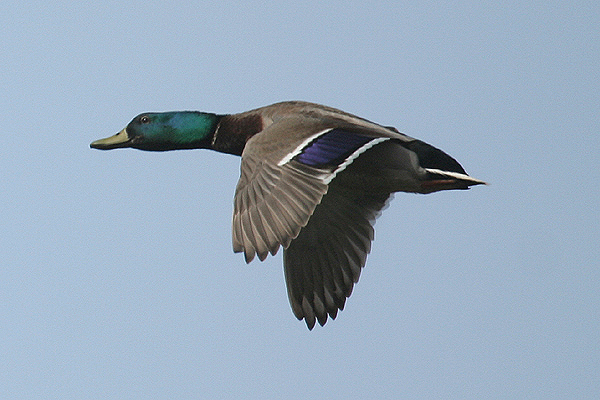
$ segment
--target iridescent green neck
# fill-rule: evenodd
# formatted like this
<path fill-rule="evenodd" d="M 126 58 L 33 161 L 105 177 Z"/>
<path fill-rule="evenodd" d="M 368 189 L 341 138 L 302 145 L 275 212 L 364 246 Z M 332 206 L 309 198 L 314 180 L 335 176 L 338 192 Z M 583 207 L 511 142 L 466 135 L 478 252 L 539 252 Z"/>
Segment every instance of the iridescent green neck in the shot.
<path fill-rule="evenodd" d="M 132 139 L 132 147 L 144 150 L 162 151 L 179 149 L 210 148 L 212 138 L 219 120 L 218 116 L 214 114 L 191 111 L 183 111 L 181 112 L 149 113 L 142 114 L 134 119 L 126 128 L 128 134 Z"/>
<path fill-rule="evenodd" d="M 166 151 L 171 150 L 205 148 L 217 151 L 241 156 L 247 141 L 254 135 L 263 129 L 262 117 L 256 114 L 232 115 L 221 115 L 192 111 L 179 111 L 181 112 L 144 113 L 137 116 L 121 131 L 113 136 L 95 141 L 89 145 L 93 148 L 104 150 L 129 147 L 149 151 Z"/>

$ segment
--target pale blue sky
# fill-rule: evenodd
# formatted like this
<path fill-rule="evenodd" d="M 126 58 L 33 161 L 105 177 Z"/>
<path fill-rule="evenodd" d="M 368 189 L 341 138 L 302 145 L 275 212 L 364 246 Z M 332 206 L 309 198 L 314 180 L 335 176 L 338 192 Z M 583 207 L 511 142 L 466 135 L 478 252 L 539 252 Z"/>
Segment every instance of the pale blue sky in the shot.
<path fill-rule="evenodd" d="M 2 159 L 0 297 L 0 398 L 46 399 L 351 398 L 596 398 L 600 396 L 600 213 L 599 209 L 600 91 L 600 7 L 598 1 L 370 2 L 358 1 L 245 3 L 237 1 L 170 3 L 160 2 L 28 2 L 4 0 L 0 16 Z M 153 153 L 132 150 L 96 151 L 88 148 L 90 141 L 114 134 L 139 112 L 177 110 L 237 112 L 293 98 L 341 108 L 426 141 L 456 157 L 471 175 L 490 182 L 491 186 L 424 196 L 399 194 L 377 222 L 375 243 L 360 280 L 339 318 L 309 332 L 291 313 L 286 295 L 281 255 L 248 265 L 231 248 L 230 227 L 233 195 L 239 172 L 238 158 L 205 150 Z"/>

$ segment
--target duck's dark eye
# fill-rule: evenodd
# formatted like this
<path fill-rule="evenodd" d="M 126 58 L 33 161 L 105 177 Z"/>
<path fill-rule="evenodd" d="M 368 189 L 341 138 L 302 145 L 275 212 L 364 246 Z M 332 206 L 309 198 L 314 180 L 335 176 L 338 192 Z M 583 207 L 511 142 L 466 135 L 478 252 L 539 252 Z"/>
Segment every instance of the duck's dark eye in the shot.
<path fill-rule="evenodd" d="M 146 124 L 150 122 L 150 118 L 149 117 L 145 115 L 140 117 L 139 122 L 143 124 Z"/>

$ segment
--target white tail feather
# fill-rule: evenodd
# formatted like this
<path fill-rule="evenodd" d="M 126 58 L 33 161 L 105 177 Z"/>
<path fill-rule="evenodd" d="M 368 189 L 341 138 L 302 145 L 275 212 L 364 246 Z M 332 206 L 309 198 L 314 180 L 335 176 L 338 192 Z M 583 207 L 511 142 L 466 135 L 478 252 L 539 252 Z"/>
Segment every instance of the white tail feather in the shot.
<path fill-rule="evenodd" d="M 455 172 L 446 171 L 437 169 L 429 168 L 425 168 L 426 171 L 431 173 L 457 179 L 464 181 L 472 182 L 474 184 L 482 184 L 487 185 L 486 181 L 479 180 L 468 175 Z"/>

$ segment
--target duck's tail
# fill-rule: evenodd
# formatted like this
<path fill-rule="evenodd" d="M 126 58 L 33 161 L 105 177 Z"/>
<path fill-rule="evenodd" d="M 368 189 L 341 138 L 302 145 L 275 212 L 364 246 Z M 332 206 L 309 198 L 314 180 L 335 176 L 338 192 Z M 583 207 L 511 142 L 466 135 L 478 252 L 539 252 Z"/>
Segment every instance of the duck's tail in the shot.
<path fill-rule="evenodd" d="M 472 177 L 468 175 L 460 164 L 453 158 L 444 152 L 420 140 L 415 140 L 403 146 L 417 154 L 419 166 L 425 170 L 427 173 L 420 185 L 423 189 L 422 193 L 429 193 L 442 190 L 467 189 L 471 186 L 488 183 Z"/>

